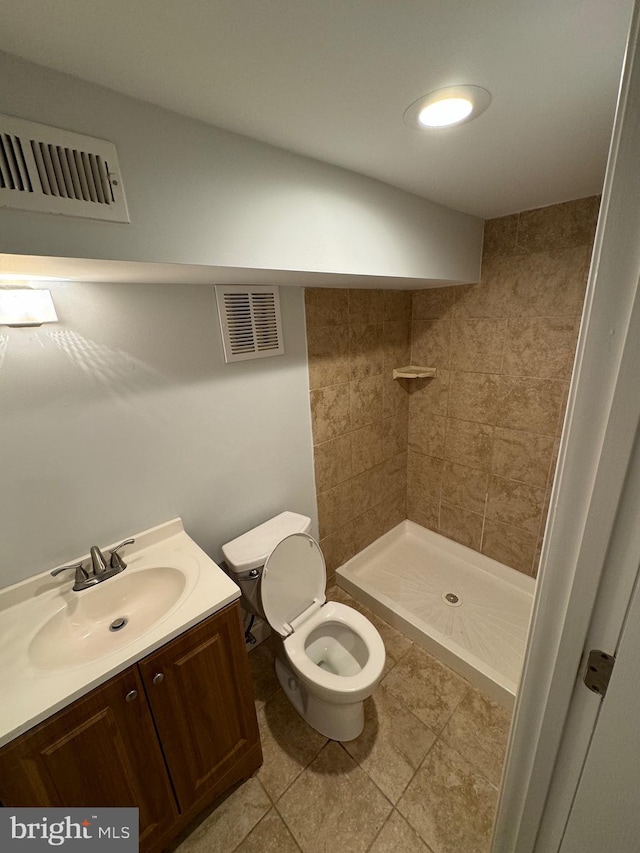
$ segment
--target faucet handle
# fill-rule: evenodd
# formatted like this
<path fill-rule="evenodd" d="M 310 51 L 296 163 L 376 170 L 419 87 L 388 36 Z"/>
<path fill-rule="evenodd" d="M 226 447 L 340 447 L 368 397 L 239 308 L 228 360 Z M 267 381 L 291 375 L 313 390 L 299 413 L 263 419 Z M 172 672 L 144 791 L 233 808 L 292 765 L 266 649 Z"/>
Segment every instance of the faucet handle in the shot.
<path fill-rule="evenodd" d="M 61 573 L 68 570 L 75 570 L 75 577 L 74 590 L 83 585 L 88 579 L 88 572 L 84 567 L 82 561 L 80 563 L 59 568 L 51 572 L 51 576 L 56 576 Z"/>
<path fill-rule="evenodd" d="M 72 565 L 61 567 L 54 570 L 49 574 L 54 577 L 63 572 L 69 570 L 75 570 L 78 572 L 80 571 L 85 572 L 82 562 Z"/>
<path fill-rule="evenodd" d="M 126 564 L 117 552 L 124 546 L 135 543 L 135 539 L 131 538 L 124 541 L 110 551 L 110 567 L 114 569 L 118 569 L 122 570 L 126 568 Z"/>

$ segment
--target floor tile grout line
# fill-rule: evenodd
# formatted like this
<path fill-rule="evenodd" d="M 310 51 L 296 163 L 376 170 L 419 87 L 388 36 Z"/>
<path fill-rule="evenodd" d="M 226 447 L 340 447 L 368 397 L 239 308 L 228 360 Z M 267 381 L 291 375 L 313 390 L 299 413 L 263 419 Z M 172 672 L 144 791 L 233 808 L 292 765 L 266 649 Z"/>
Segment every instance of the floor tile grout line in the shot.
<path fill-rule="evenodd" d="M 298 842 L 296 837 L 288 823 L 285 817 L 278 808 L 276 803 L 272 806 L 284 824 L 287 830 L 291 836 L 294 842 L 300 851 L 300 853 L 304 853 L 304 852 L 301 846 Z"/>

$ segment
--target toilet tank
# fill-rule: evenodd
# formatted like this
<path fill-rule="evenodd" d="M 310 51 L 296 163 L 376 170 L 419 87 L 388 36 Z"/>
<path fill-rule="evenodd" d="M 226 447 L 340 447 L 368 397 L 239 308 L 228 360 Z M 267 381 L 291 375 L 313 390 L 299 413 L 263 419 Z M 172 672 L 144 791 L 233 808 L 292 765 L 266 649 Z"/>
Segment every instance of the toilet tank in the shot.
<path fill-rule="evenodd" d="M 222 550 L 226 564 L 232 573 L 239 574 L 258 568 L 262 568 L 273 550 L 284 538 L 292 534 L 301 532 L 309 533 L 311 528 L 311 519 L 306 516 L 289 511 L 285 511 L 254 528 L 222 546 Z"/>

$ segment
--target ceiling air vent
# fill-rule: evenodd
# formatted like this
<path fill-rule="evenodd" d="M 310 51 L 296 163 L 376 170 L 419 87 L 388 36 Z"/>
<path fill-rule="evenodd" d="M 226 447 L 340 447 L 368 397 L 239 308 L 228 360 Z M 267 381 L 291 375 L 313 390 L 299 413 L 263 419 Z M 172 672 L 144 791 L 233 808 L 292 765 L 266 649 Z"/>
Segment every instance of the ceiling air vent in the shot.
<path fill-rule="evenodd" d="M 217 285 L 216 296 L 223 340 L 226 363 L 237 361 L 284 354 L 284 347 L 282 335 L 278 286 L 253 286 Z"/>
<path fill-rule="evenodd" d="M 17 209 L 128 223 L 129 219 L 115 146 L 106 141 L 0 114 L 0 207 Z"/>

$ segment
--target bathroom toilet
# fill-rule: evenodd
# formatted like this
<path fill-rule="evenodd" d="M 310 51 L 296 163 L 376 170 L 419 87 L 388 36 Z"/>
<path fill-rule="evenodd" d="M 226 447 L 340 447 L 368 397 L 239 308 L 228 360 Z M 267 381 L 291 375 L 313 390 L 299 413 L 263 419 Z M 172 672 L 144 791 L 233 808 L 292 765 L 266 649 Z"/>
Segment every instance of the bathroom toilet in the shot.
<path fill-rule="evenodd" d="M 364 725 L 364 700 L 370 696 L 381 678 L 385 660 L 384 644 L 376 628 L 362 614 L 341 603 L 327 602 L 325 594 L 326 572 L 324 557 L 318 544 L 309 534 L 310 518 L 291 512 L 284 512 L 223 546 L 226 568 L 243 590 L 243 604 L 249 611 L 266 619 L 283 641 L 275 665 L 278 679 L 289 700 L 304 719 L 321 734 L 338 741 L 352 740 L 360 734 Z"/>

